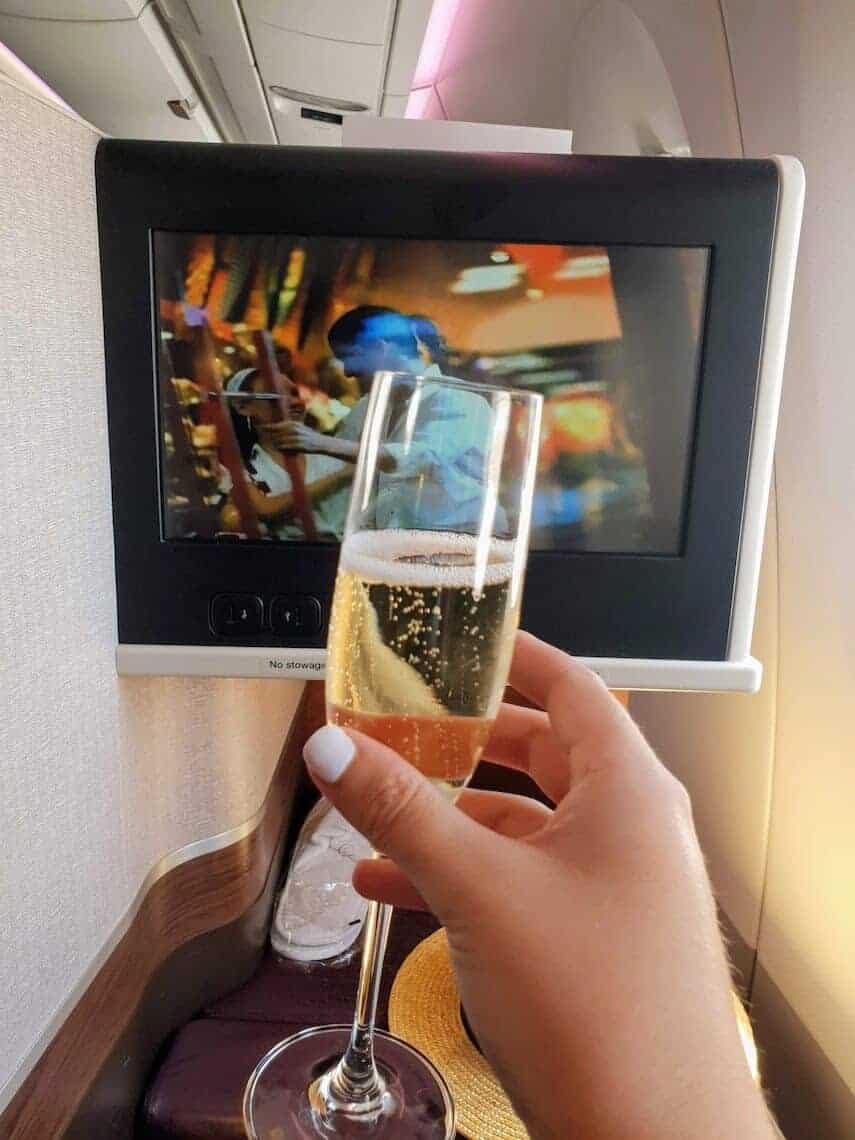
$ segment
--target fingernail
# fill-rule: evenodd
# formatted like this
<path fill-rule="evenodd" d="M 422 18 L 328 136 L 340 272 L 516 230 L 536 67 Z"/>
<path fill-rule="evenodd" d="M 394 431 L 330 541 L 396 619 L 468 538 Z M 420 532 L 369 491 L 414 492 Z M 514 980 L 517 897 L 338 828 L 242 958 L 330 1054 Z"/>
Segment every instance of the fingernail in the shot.
<path fill-rule="evenodd" d="M 342 729 L 334 725 L 326 725 L 315 732 L 304 745 L 304 758 L 311 772 L 324 782 L 333 783 L 338 781 L 355 757 L 356 749 L 352 740 Z"/>

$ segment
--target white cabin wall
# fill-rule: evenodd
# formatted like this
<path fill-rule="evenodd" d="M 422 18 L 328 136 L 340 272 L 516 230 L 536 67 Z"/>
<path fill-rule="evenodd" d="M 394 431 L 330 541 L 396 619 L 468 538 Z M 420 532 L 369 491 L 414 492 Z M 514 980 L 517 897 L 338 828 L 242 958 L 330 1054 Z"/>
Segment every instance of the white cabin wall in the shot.
<path fill-rule="evenodd" d="M 3 713 L 0 722 L 0 1109 L 43 1047 L 79 986 L 85 984 L 156 861 L 176 849 L 235 827 L 254 815 L 264 798 L 302 687 L 296 682 L 117 677 L 114 664 L 116 622 L 94 173 L 95 131 L 69 112 L 0 78 L 0 310 L 3 314 L 0 551 L 3 587 L 0 627 Z"/>
<path fill-rule="evenodd" d="M 576 133 L 574 140 L 576 153 L 634 154 L 651 152 L 649 146 L 658 138 L 669 151 L 674 143 L 688 141 L 695 156 L 735 157 L 741 153 L 739 131 L 725 31 L 717 0 L 597 0 L 571 28 L 568 54 L 564 63 L 571 121 Z M 685 138 L 680 139 L 680 117 Z"/>
<path fill-rule="evenodd" d="M 457 120 L 564 128 L 574 125 L 567 122 L 566 83 L 563 65 L 573 24 L 588 5 L 588 0 L 461 0 L 452 32 L 436 74 L 435 87 L 441 100 L 442 116 L 428 110 L 417 117 L 444 117 Z"/>
<path fill-rule="evenodd" d="M 720 906 L 731 927 L 731 957 L 739 982 L 747 987 L 751 981 L 760 926 L 767 856 L 769 818 L 773 777 L 777 686 L 778 625 L 775 508 L 771 502 L 759 588 L 752 652 L 764 665 L 764 679 L 759 693 L 752 695 L 714 694 L 633 693 L 631 710 L 661 758 L 690 791 L 695 823 Z"/>
<path fill-rule="evenodd" d="M 603 57 L 599 43 L 596 60 L 600 68 L 592 67 L 587 48 L 598 30 L 616 22 L 623 28 L 639 22 L 655 44 L 677 95 L 696 155 L 739 155 L 739 131 L 724 27 L 717 0 L 680 0 L 676 14 L 674 0 L 599 0 L 593 4 L 588 0 L 459 0 L 452 33 L 435 70 L 435 86 L 441 101 L 416 115 L 474 121 L 570 128 L 575 131 L 574 150 L 578 153 L 631 153 L 615 135 L 618 125 L 600 112 L 604 104 L 618 105 L 624 91 L 627 59 Z M 597 74 L 599 88 L 591 93 L 590 108 L 573 103 L 576 74 L 582 67 Z M 641 117 L 648 113 L 642 102 L 647 92 L 640 88 L 628 113 Z"/>
<path fill-rule="evenodd" d="M 724 0 L 746 151 L 754 155 L 780 149 L 798 154 L 806 167 L 806 206 L 792 318 L 777 453 L 779 522 L 780 650 L 776 760 L 765 899 L 760 930 L 758 982 L 754 994 L 757 1016 L 783 1033 L 779 1007 L 787 1003 L 849 1090 L 823 1074 L 806 1038 L 788 1041 L 791 1072 L 802 1071 L 802 1082 L 822 1105 L 811 1134 L 817 1137 L 855 1135 L 855 1050 L 852 1045 L 855 1028 L 855 701 L 855 386 L 852 369 L 852 313 L 855 294 L 855 6 L 848 0 Z"/>

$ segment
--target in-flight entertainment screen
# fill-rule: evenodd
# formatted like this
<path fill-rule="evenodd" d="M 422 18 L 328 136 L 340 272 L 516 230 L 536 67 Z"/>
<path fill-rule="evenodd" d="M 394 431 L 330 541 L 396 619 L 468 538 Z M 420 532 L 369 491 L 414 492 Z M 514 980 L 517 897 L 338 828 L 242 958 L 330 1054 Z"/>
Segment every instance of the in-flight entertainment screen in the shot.
<path fill-rule="evenodd" d="M 531 540 L 533 550 L 670 555 L 680 554 L 693 441 L 709 257 L 706 247 L 575 245 L 271 235 L 198 234 L 157 231 L 153 234 L 158 350 L 161 533 L 164 541 L 338 542 L 344 531 L 353 465 L 336 454 L 335 439 L 359 440 L 372 378 L 377 370 L 438 374 L 541 392 L 545 404 Z M 422 440 L 432 463 L 455 465 L 453 439 Z"/>

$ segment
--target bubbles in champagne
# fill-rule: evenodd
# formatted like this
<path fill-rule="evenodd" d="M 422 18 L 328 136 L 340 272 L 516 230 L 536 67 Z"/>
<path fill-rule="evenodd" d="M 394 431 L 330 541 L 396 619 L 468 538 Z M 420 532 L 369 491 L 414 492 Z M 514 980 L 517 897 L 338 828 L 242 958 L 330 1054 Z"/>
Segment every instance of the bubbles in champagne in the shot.
<path fill-rule="evenodd" d="M 387 531 L 359 533 L 346 541 L 342 552 L 330 627 L 327 697 L 338 721 L 361 728 L 393 745 L 430 776 L 457 784 L 467 780 L 480 755 L 505 684 L 517 617 L 513 594 L 513 543 L 493 539 L 483 552 L 473 536 L 429 532 Z"/>

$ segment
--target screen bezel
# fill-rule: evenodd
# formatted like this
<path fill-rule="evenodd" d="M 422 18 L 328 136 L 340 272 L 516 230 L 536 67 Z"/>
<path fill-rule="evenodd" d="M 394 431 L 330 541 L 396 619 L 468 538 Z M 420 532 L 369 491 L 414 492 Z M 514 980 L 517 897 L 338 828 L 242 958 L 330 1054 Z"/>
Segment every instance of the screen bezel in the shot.
<path fill-rule="evenodd" d="M 348 236 L 489 240 L 596 245 L 707 247 L 710 254 L 695 428 L 680 555 L 539 551 L 531 554 L 523 615 L 524 627 L 581 656 L 697 660 L 726 660 L 778 193 L 777 167 L 770 161 L 688 160 L 456 154 L 101 141 L 97 172 L 120 642 L 153 645 L 324 646 L 325 635 L 287 642 L 270 633 L 225 641 L 211 631 L 208 620 L 210 597 L 225 591 L 260 594 L 266 601 L 290 593 L 319 596 L 326 618 L 339 547 L 300 543 L 251 544 L 175 543 L 161 541 L 157 415 L 156 328 L 150 233 L 155 230 Z"/>

